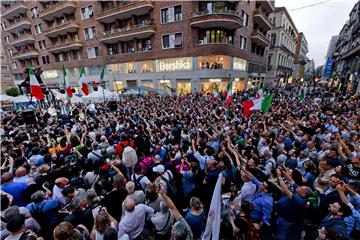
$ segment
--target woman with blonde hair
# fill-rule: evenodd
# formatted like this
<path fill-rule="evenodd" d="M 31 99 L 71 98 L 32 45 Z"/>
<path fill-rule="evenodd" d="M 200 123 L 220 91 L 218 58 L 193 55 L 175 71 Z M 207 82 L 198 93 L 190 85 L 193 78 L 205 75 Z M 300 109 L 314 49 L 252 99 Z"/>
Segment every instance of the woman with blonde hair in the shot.
<path fill-rule="evenodd" d="M 89 232 L 85 226 L 81 225 L 78 225 L 75 229 L 74 227 L 71 223 L 67 222 L 63 222 L 58 225 L 55 228 L 53 232 L 53 236 L 54 240 L 78 240 L 87 239 L 89 235 Z"/>
<path fill-rule="evenodd" d="M 103 236 L 105 231 L 108 227 L 111 227 L 117 230 L 117 221 L 109 215 L 106 209 L 107 208 L 101 207 L 103 208 L 100 208 L 98 213 L 95 218 L 95 223 L 91 233 L 90 238 L 92 240 L 103 240 Z"/>

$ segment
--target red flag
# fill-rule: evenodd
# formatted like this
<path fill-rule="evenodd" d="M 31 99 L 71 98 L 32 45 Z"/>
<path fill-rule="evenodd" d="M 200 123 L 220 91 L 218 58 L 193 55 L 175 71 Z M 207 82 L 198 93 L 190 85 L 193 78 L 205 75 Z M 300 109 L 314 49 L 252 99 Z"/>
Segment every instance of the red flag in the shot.
<path fill-rule="evenodd" d="M 242 103 L 243 109 L 243 116 L 247 117 L 251 115 L 252 111 L 253 110 L 249 110 L 254 106 L 254 102 L 250 100 Z"/>

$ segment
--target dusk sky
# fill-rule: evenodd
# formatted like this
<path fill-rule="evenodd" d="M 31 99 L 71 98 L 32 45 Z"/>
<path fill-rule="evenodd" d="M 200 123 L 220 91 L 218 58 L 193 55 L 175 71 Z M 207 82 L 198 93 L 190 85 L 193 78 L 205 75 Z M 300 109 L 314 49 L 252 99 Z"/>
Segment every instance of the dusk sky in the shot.
<path fill-rule="evenodd" d="M 325 56 L 331 36 L 338 35 L 341 29 L 349 17 L 350 12 L 358 0 L 300 0 L 302 1 L 294 0 L 275 0 L 275 6 L 279 7 L 283 6 L 287 8 L 299 32 L 304 32 L 309 48 L 309 52 L 307 55 L 310 59 L 314 59 L 316 66 L 323 65 L 325 61 Z M 318 3 L 322 3 L 321 4 L 297 10 L 295 9 Z"/>

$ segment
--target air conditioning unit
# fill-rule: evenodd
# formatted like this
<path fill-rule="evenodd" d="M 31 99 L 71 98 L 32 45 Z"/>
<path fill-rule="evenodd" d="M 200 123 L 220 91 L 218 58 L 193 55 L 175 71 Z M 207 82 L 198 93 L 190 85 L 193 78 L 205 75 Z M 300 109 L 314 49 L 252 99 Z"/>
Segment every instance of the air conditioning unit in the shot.
<path fill-rule="evenodd" d="M 199 40 L 199 44 L 204 44 L 204 40 Z"/>
<path fill-rule="evenodd" d="M 146 40 L 146 44 L 150 44 L 149 45 L 151 44 L 151 40 Z"/>
<path fill-rule="evenodd" d="M 130 48 L 130 52 L 135 52 L 135 48 Z"/>

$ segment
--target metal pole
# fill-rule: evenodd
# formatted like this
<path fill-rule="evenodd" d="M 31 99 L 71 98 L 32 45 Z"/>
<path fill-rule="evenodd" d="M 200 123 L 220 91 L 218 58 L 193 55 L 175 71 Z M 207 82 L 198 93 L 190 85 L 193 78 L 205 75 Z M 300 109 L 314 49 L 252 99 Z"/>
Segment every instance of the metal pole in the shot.
<path fill-rule="evenodd" d="M 102 83 L 103 95 L 103 100 L 105 103 L 105 83 L 103 79 Z"/>

